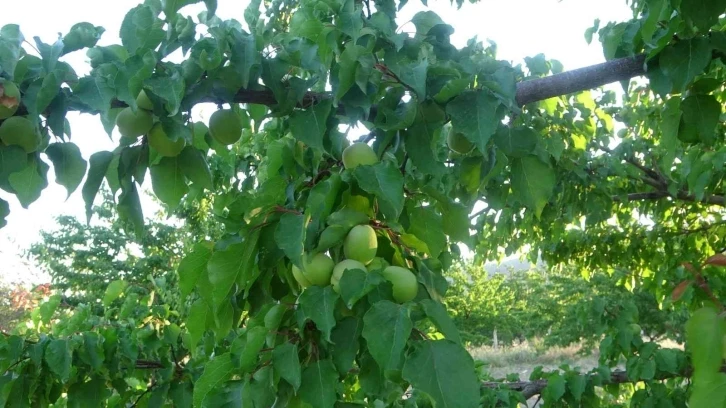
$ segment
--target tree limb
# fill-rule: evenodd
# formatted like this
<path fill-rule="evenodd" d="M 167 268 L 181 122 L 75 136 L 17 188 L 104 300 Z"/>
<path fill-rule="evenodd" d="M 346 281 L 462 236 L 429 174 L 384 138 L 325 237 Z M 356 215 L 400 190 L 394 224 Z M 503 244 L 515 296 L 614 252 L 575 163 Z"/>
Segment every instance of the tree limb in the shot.
<path fill-rule="evenodd" d="M 564 72 L 547 77 L 524 81 L 517 84 L 516 102 L 519 106 L 553 97 L 582 91 L 599 87 L 611 83 L 625 80 L 646 74 L 645 64 L 646 54 L 640 54 L 633 57 L 628 57 L 611 60 L 600 64 Z"/>
<path fill-rule="evenodd" d="M 486 382 L 482 383 L 482 388 L 496 389 L 503 388 L 515 391 L 521 392 L 525 399 L 529 399 L 533 397 L 541 394 L 546 387 L 548 382 L 545 378 L 540 380 L 512 382 Z M 609 379 L 602 379 L 597 386 L 611 384 L 634 383 L 650 380 L 636 379 L 634 380 L 629 378 L 626 370 L 613 370 Z M 688 367 L 677 373 L 660 372 L 651 380 L 664 380 L 672 378 L 689 378 L 693 372 L 692 368 Z M 594 379 L 598 374 L 583 374 L 583 375 Z M 726 372 L 726 366 L 722 366 L 721 372 Z"/>
<path fill-rule="evenodd" d="M 633 193 L 627 195 L 627 201 L 652 200 L 656 200 L 668 197 L 682 201 L 707 204 L 715 205 L 725 207 L 726 205 L 726 197 L 719 195 L 710 195 L 703 198 L 699 199 L 693 195 L 683 191 L 677 193 L 675 196 L 666 191 L 655 191 L 651 192 Z M 618 196 L 613 196 L 612 199 L 616 202 L 624 201 Z"/>

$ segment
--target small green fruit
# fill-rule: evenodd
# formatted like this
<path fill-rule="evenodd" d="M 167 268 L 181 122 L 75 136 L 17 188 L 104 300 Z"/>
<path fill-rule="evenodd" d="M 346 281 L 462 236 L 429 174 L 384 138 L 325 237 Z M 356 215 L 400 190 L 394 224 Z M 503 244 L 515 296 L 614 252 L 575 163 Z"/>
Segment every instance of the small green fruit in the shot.
<path fill-rule="evenodd" d="M 15 114 L 21 102 L 21 95 L 17 85 L 9 81 L 0 83 L 0 120 L 8 118 Z"/>
<path fill-rule="evenodd" d="M 32 121 L 24 117 L 18 116 L 13 116 L 4 120 L 0 126 L 0 140 L 6 145 L 16 145 L 21 147 L 28 153 L 36 151 L 40 145 L 41 141 L 41 136 Z"/>
<path fill-rule="evenodd" d="M 344 244 L 344 253 L 346 258 L 358 261 L 364 264 L 367 264 L 371 262 L 375 256 L 377 251 L 377 238 L 374 229 L 368 225 L 358 225 L 353 227 L 346 237 Z"/>
<path fill-rule="evenodd" d="M 361 263 L 355 260 L 347 259 L 340 262 L 334 267 L 332 276 L 330 282 L 332 285 L 335 292 L 339 294 L 339 284 L 343 274 L 345 270 L 352 269 L 358 269 L 366 272 L 366 267 Z"/>
<path fill-rule="evenodd" d="M 152 127 L 148 135 L 148 144 L 162 156 L 167 157 L 174 157 L 180 154 L 185 145 L 184 139 L 180 138 L 174 141 L 170 140 L 162 127 L 161 123 L 158 123 Z"/>
<path fill-rule="evenodd" d="M 346 169 L 352 169 L 360 165 L 372 165 L 378 163 L 378 159 L 373 149 L 368 145 L 359 141 L 358 143 L 354 143 L 343 150 L 342 157 L 343 164 Z"/>
<path fill-rule="evenodd" d="M 153 117 L 149 112 L 139 109 L 135 112 L 130 108 L 128 107 L 120 111 L 116 118 L 116 124 L 121 135 L 127 138 L 135 138 L 147 134 L 151 129 L 154 124 Z"/>
<path fill-rule="evenodd" d="M 392 283 L 393 289 L 393 296 L 396 301 L 400 303 L 404 303 L 412 300 L 417 296 L 418 290 L 418 283 L 416 277 L 409 269 L 397 266 L 389 266 L 383 270 L 382 274 L 385 279 Z"/>
<path fill-rule="evenodd" d="M 136 99 L 137 106 L 142 109 L 149 111 L 153 111 L 154 106 L 152 102 L 148 96 L 143 89 L 142 89 Z"/>
<path fill-rule="evenodd" d="M 464 154 L 468 153 L 473 149 L 474 145 L 461 133 L 451 131 L 447 138 L 447 143 L 450 149 L 460 154 Z"/>
<path fill-rule="evenodd" d="M 209 123 L 209 132 L 211 136 L 221 144 L 228 145 L 235 143 L 240 139 L 242 130 L 242 123 L 237 113 L 230 109 L 223 109 L 215 112 L 211 115 Z"/>
<path fill-rule="evenodd" d="M 293 274 L 303 287 L 307 287 L 303 284 L 306 280 L 310 285 L 325 286 L 329 284 L 335 263 L 330 257 L 322 253 L 319 253 L 312 257 L 304 256 L 303 261 L 303 269 L 301 270 L 296 266 L 293 265 Z M 303 279 L 298 279 L 297 275 L 302 275 Z"/>

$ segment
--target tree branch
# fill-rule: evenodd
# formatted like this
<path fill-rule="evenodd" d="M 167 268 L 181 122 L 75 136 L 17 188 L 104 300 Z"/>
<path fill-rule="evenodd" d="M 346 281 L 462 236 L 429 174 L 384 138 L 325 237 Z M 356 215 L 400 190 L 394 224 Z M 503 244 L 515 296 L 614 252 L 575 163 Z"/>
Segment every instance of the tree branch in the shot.
<path fill-rule="evenodd" d="M 516 101 L 519 106 L 557 96 L 569 94 L 599 87 L 613 82 L 627 80 L 633 77 L 645 74 L 645 53 L 636 56 L 616 59 L 607 62 L 565 72 L 546 77 L 527 80 L 517 84 Z M 277 101 L 272 91 L 268 89 L 256 90 L 240 89 L 233 98 L 233 103 L 249 103 L 270 106 L 277 105 Z M 333 94 L 325 92 L 307 92 L 297 107 L 305 108 L 323 101 L 332 99 Z M 192 104 L 203 103 L 223 103 L 230 102 L 210 95 L 193 101 Z M 111 107 L 127 107 L 125 103 L 114 99 L 111 103 Z M 27 109 L 21 105 L 16 114 L 21 115 L 27 114 Z M 371 106 L 371 115 L 375 116 L 377 110 L 376 106 Z M 78 106 L 69 106 L 69 111 L 79 110 Z M 339 113 L 345 113 L 341 105 L 338 109 Z"/>
<path fill-rule="evenodd" d="M 645 74 L 645 54 L 640 54 L 633 57 L 620 58 L 587 67 L 564 72 L 547 77 L 524 81 L 517 84 L 516 102 L 519 106 L 553 97 L 582 91 L 599 87 L 611 83 L 625 80 Z"/>
<path fill-rule="evenodd" d="M 668 197 L 682 201 L 698 203 L 708 204 L 726 207 L 726 197 L 719 195 L 710 195 L 700 199 L 691 194 L 681 191 L 674 196 L 666 191 L 654 191 L 652 192 L 632 193 L 627 195 L 627 201 L 650 200 L 656 200 Z M 618 202 L 622 201 L 619 196 L 612 196 L 613 201 Z"/>
<path fill-rule="evenodd" d="M 482 383 L 482 388 L 496 389 L 503 388 L 515 391 L 521 392 L 525 399 L 529 399 L 537 395 L 540 395 L 547 385 L 548 381 L 544 378 L 539 380 L 531 381 L 507 382 L 486 382 Z M 609 379 L 603 379 L 598 386 L 610 384 L 635 383 L 649 380 L 636 379 L 634 380 L 629 378 L 626 370 L 613 370 Z M 661 372 L 657 374 L 653 380 L 664 380 L 672 378 L 687 378 L 691 376 L 694 371 L 689 367 L 677 373 L 673 373 Z M 583 374 L 583 375 L 594 379 L 598 374 Z M 726 372 L 726 365 L 721 367 L 721 372 Z"/>

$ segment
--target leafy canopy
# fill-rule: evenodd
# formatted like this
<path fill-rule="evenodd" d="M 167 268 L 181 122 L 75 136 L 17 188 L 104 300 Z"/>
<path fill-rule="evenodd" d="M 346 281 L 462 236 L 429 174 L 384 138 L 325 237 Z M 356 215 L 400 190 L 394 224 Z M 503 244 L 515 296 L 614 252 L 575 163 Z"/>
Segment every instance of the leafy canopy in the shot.
<path fill-rule="evenodd" d="M 632 2 L 633 20 L 593 27 L 585 37 L 598 33 L 607 59 L 639 56 L 645 63 L 648 81 L 631 84 L 620 104 L 613 93 L 586 91 L 518 105 L 516 84 L 561 71 L 559 64 L 536 55 L 518 67 L 496 59 L 495 48 L 473 40 L 458 49 L 448 41 L 455 29 L 429 10 L 413 16 L 414 33 L 401 32 L 394 19 L 406 1 L 303 0 L 252 1 L 238 21 L 215 17 L 216 0 L 204 0 L 207 10 L 195 17 L 180 13 L 191 1 L 147 0 L 128 11 L 120 28 L 121 45 L 96 46 L 105 29 L 83 21 L 50 45 L 35 37 L 36 54 L 26 52 L 20 26 L 0 27 L 0 101 L 13 116 L 29 119 L 35 131 L 4 137 L 0 149 L 0 187 L 25 208 L 40 197 L 47 185 L 50 160 L 57 181 L 72 195 L 80 186 L 89 217 L 101 184 L 110 186 L 120 222 L 140 240 L 147 232 L 139 196 L 144 184 L 172 211 L 192 202 L 224 226 L 222 232 L 201 237 L 186 253 L 178 269 L 181 296 L 177 307 L 153 302 L 157 289 L 141 299 L 131 284 L 107 282 L 100 314 L 92 303 L 61 310 L 56 296 L 23 332 L 0 337 L 0 400 L 4 405 L 41 406 L 63 402 L 68 406 L 392 406 L 495 406 L 520 402 L 535 390 L 550 404 L 577 406 L 611 401 L 595 388 L 614 382 L 646 382 L 627 396 L 640 405 L 720 406 L 726 401 L 726 384 L 720 372 L 723 340 L 721 302 L 724 285 L 715 269 L 726 264 L 717 254 L 723 250 L 724 162 L 724 25 L 718 18 L 726 8 L 724 1 Z M 585 377 L 572 369 L 532 374 L 540 389 L 484 383 L 442 306 L 449 286 L 444 274 L 458 255 L 459 242 L 473 248 L 479 260 L 514 253 L 526 246 L 551 265 L 573 264 L 585 274 L 627 270 L 629 287 L 650 292 L 659 302 L 669 296 L 699 310 L 685 328 L 691 357 L 642 340 L 630 313 L 616 318 L 603 335 L 600 367 Z M 325 251 L 338 263 L 347 231 L 363 223 L 376 229 L 378 262 L 367 271 L 342 272 L 343 297 L 327 285 L 302 288 L 290 269 L 307 254 Z M 71 140 L 68 111 L 96 114 L 110 135 L 122 109 L 120 124 L 128 130 L 113 151 L 100 151 L 85 159 Z M 240 117 L 241 136 L 225 146 L 210 135 L 205 124 L 191 120 L 191 108 L 205 102 L 227 106 Z M 416 277 L 417 297 L 404 305 L 394 301 L 391 282 L 371 277 L 388 264 L 410 269 Z M 362 128 L 379 161 L 346 170 L 341 163 L 351 127 Z M 72 52 L 86 52 L 91 73 L 79 76 L 63 58 Z M 461 134 L 475 149 L 465 154 L 450 151 L 446 143 L 450 133 Z M 695 377 L 692 389 L 659 380 L 691 374 Z M 621 358 L 626 358 L 627 376 L 610 370 Z M 0 226 L 5 222 L 9 204 L 0 198 Z M 167 58 L 178 50 L 185 56 L 180 64 Z M 23 138 L 41 136 L 36 149 Z M 484 209 L 470 217 L 476 204 Z"/>

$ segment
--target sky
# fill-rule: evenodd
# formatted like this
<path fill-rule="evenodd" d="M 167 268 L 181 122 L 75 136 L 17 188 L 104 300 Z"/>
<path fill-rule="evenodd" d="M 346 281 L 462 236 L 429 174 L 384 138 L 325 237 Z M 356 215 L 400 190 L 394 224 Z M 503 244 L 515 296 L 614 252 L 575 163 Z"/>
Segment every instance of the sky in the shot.
<path fill-rule="evenodd" d="M 475 36 L 481 41 L 492 40 L 498 44 L 498 58 L 522 64 L 524 58 L 542 53 L 548 58 L 559 60 L 567 70 L 604 62 L 601 46 L 596 40 L 589 46 L 584 39 L 584 32 L 598 18 L 604 23 L 611 21 L 623 21 L 631 18 L 631 12 L 624 0 L 483 0 L 475 4 L 466 3 L 458 10 L 447 1 L 429 0 L 427 8 L 418 0 L 411 0 L 399 14 L 398 25 L 406 24 L 419 11 L 432 10 L 455 29 L 451 39 L 455 46 L 464 46 L 467 40 Z M 54 43 L 59 33 L 66 33 L 73 24 L 86 21 L 106 29 L 98 45 L 120 44 L 118 32 L 125 13 L 140 2 L 135 0 L 25 0 L 6 3 L 0 16 L 0 25 L 18 24 L 26 39 L 30 41 L 36 36 L 46 43 Z M 11 203 L 11 213 L 7 219 L 8 225 L 0 230 L 0 277 L 14 281 L 33 280 L 32 267 L 22 259 L 23 250 L 40 239 L 40 231 L 53 228 L 55 216 L 65 214 L 85 218 L 84 204 L 79 189 L 68 198 L 64 188 L 56 183 L 52 169 L 49 173 L 49 185 L 38 200 L 25 209 L 20 206 L 15 197 L 0 190 L 0 197 Z M 111 150 L 117 145 L 104 131 L 99 119 L 93 116 L 70 113 L 68 117 L 72 131 L 72 142 L 77 144 L 86 160 L 96 151 Z M 243 13 L 249 1 L 241 0 L 218 0 L 218 15 L 223 19 L 234 18 L 243 22 Z M 80 51 L 63 58 L 81 75 L 90 69 L 84 52 Z M 142 204 L 147 217 L 159 209 L 151 200 L 145 199 Z M 204 8 L 201 4 L 185 7 L 181 12 L 194 16 Z M 197 115 L 207 116 L 203 110 L 197 110 Z M 143 187 L 151 188 L 148 180 Z"/>

